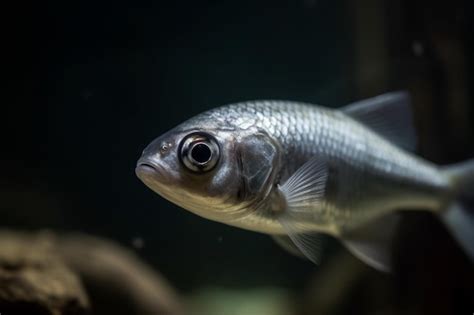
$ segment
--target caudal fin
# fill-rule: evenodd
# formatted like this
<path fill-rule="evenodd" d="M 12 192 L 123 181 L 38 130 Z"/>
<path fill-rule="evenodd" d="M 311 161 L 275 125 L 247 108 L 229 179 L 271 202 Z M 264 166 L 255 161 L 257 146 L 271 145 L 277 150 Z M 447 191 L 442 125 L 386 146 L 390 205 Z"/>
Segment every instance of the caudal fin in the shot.
<path fill-rule="evenodd" d="M 442 213 L 442 219 L 452 234 L 460 244 L 472 261 L 474 261 L 474 159 L 468 161 L 450 166 L 447 167 L 444 172 L 450 178 L 458 193 L 456 198 L 453 203 L 447 210 Z"/>

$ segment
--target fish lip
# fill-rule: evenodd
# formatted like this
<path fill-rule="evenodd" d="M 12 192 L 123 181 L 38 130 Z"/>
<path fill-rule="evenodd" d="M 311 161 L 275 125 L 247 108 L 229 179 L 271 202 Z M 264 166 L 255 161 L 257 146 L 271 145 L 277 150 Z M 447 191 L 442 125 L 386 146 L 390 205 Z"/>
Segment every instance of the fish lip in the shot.
<path fill-rule="evenodd" d="M 142 176 L 152 176 L 154 177 L 158 175 L 162 175 L 163 173 L 160 166 L 154 163 L 148 159 L 140 158 L 137 162 L 135 169 L 135 174 L 136 172 L 137 177 L 142 178 Z"/>
<path fill-rule="evenodd" d="M 137 164 L 136 169 L 140 169 L 148 171 L 152 171 L 156 172 L 158 171 L 156 167 L 150 163 L 142 162 Z"/>

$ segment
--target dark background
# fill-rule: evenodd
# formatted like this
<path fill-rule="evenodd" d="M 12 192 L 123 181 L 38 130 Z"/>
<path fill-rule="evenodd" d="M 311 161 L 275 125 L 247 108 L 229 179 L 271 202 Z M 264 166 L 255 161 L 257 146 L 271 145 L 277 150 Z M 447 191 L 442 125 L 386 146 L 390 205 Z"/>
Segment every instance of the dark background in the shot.
<path fill-rule="evenodd" d="M 158 269 L 182 292 L 211 285 L 241 288 L 272 285 L 290 288 L 297 294 L 308 290 L 308 284 L 319 268 L 283 252 L 266 236 L 207 221 L 178 208 L 147 189 L 134 175 L 135 162 L 148 142 L 184 120 L 202 111 L 223 104 L 250 99 L 288 99 L 338 107 L 355 100 L 398 89 L 407 89 L 412 93 L 421 155 L 437 163 L 451 163 L 474 156 L 474 115 L 471 89 L 473 80 L 473 9 L 469 1 L 455 1 L 441 6 L 427 1 L 311 1 L 207 1 L 45 1 L 40 4 L 18 3 L 4 8 L 2 42 L 5 107 L 0 180 L 0 211 L 3 227 L 35 230 L 45 228 L 61 231 L 79 231 L 114 239 L 128 246 L 136 236 L 144 240 L 145 247 L 138 254 Z M 365 275 L 339 303 L 341 309 L 366 310 L 376 303 L 358 289 L 372 287 L 366 292 L 388 292 L 380 304 L 389 309 L 406 309 L 429 313 L 430 308 L 456 314 L 458 310 L 472 312 L 472 267 L 444 230 L 432 217 L 420 215 L 408 218 L 398 253 L 399 272 L 392 278 L 364 268 Z"/>

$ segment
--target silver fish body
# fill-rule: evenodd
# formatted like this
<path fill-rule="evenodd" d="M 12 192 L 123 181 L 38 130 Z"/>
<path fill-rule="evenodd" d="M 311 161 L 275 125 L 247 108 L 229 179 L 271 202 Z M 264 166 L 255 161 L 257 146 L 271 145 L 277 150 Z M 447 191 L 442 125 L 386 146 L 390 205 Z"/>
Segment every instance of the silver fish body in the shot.
<path fill-rule="evenodd" d="M 390 141 L 402 135 L 397 141 L 402 145 L 413 146 L 410 117 L 407 118 L 407 95 L 403 93 L 393 93 L 349 106 L 342 110 L 330 109 L 314 105 L 283 101 L 259 101 L 234 104 L 217 108 L 194 117 L 152 142 L 138 162 L 137 175 L 154 191 L 180 206 L 206 218 L 242 228 L 273 235 L 289 235 L 299 249 L 308 257 L 304 243 L 298 236 L 313 233 L 325 233 L 342 239 L 377 219 L 403 209 L 429 210 L 439 214 L 453 200 L 456 190 L 453 179 L 437 166 L 410 153 Z M 188 142 L 195 142 L 192 155 L 204 149 L 203 161 L 214 152 L 218 159 L 211 170 L 187 169 L 183 160 L 193 159 L 183 147 L 184 138 L 189 137 Z M 373 107 L 379 106 L 379 111 L 391 114 L 395 117 L 381 117 Z M 392 118 L 403 120 L 393 122 Z M 319 171 L 311 173 L 311 168 Z"/>

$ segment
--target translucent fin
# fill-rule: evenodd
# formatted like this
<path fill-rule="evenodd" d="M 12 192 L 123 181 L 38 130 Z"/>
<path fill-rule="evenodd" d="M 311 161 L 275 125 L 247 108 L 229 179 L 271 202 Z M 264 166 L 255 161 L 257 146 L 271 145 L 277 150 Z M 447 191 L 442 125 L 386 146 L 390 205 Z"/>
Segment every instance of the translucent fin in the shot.
<path fill-rule="evenodd" d="M 451 233 L 455 238 L 472 261 L 474 261 L 474 159 L 472 159 L 467 161 L 445 167 L 444 173 L 451 181 L 457 191 L 457 195 L 452 205 L 441 214 L 442 220 L 448 228 Z"/>
<path fill-rule="evenodd" d="M 309 209 L 314 209 L 315 205 L 320 204 L 323 198 L 328 174 L 327 165 L 325 162 L 318 158 L 312 158 L 297 170 L 280 188 L 281 193 L 285 196 L 285 198 L 289 212 L 303 212 Z"/>
<path fill-rule="evenodd" d="M 452 181 L 458 191 L 461 198 L 465 197 L 466 198 L 474 200 L 474 158 L 463 162 L 448 166 L 443 169 L 444 174 Z"/>
<path fill-rule="evenodd" d="M 467 254 L 471 261 L 474 261 L 474 210 L 468 208 L 464 206 L 459 203 L 455 203 L 446 211 L 442 215 L 443 222 L 445 223 L 451 233 L 461 246 L 466 254 Z"/>
<path fill-rule="evenodd" d="M 416 150 L 416 134 L 414 128 L 411 101 L 408 92 L 401 91 L 383 94 L 375 97 L 350 104 L 341 109 L 343 112 L 370 128 L 388 140 L 405 149 L 412 151 Z"/>
<path fill-rule="evenodd" d="M 358 230 L 343 236 L 343 244 L 358 258 L 375 269 L 385 272 L 390 272 L 392 263 L 392 255 L 391 255 L 393 239 L 399 222 L 399 216 L 401 215 L 395 213 L 381 217 L 358 229 Z"/>
<path fill-rule="evenodd" d="M 284 212 L 278 216 L 279 221 L 286 232 L 297 248 L 309 259 L 317 264 L 320 262 L 322 247 L 322 234 L 311 232 L 309 226 L 314 220 L 315 210 L 322 205 L 328 173 L 327 166 L 325 162 L 317 158 L 313 158 L 306 163 L 301 167 L 280 187 L 280 191 L 284 197 L 286 202 L 286 208 Z"/>
<path fill-rule="evenodd" d="M 281 247 L 285 250 L 293 255 L 301 257 L 305 257 L 305 256 L 294 243 L 291 239 L 291 238 L 285 235 L 272 235 L 273 240 Z"/>
<path fill-rule="evenodd" d="M 292 224 L 287 221 L 281 223 L 283 227 L 287 232 L 290 238 L 293 242 L 296 247 L 303 255 L 305 257 L 314 263 L 318 265 L 320 264 L 324 247 L 326 237 L 324 234 L 315 232 L 302 232 L 298 231 L 298 224 Z"/>

